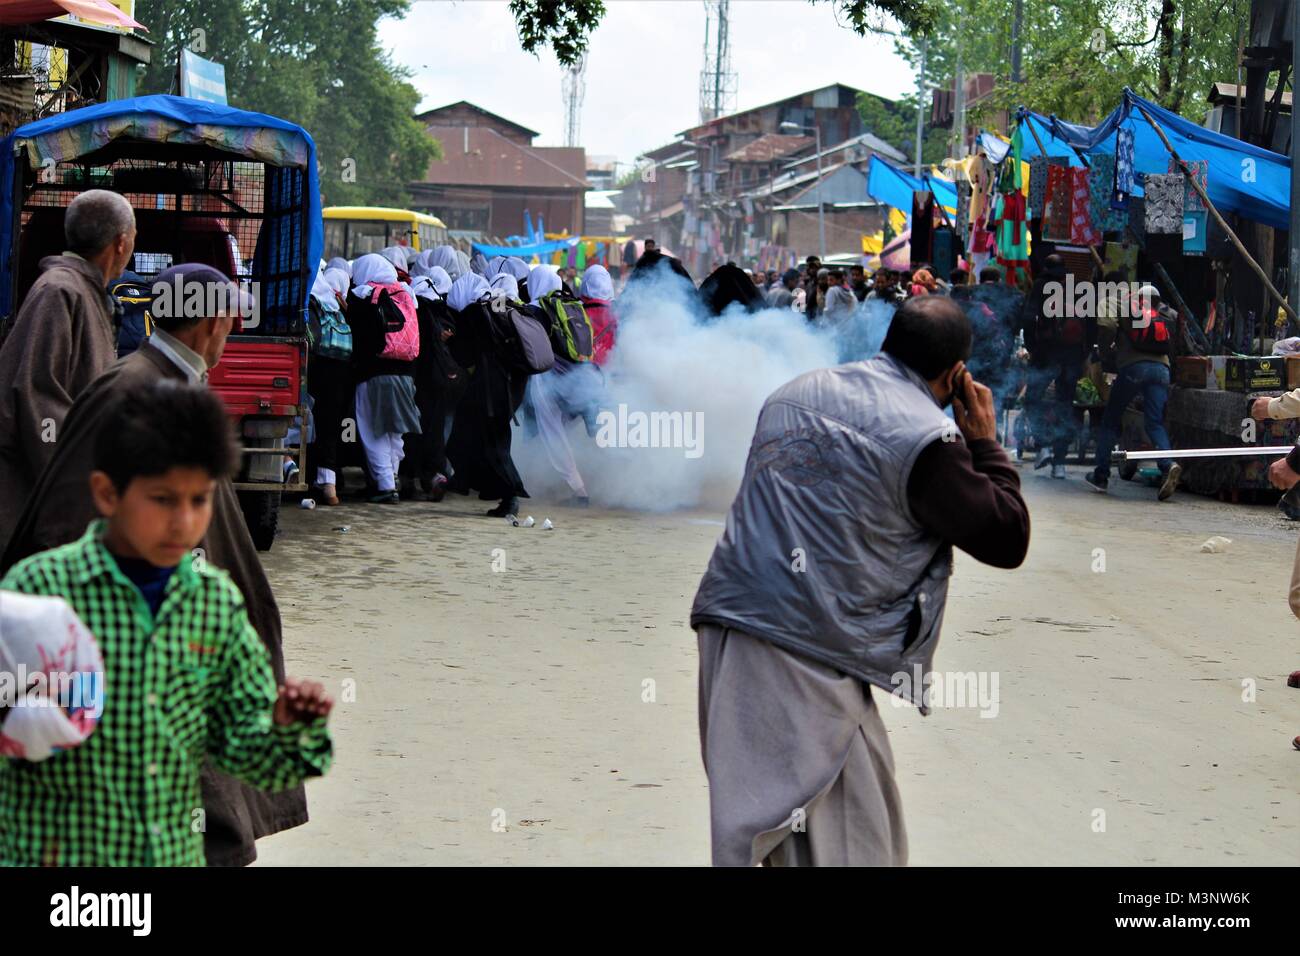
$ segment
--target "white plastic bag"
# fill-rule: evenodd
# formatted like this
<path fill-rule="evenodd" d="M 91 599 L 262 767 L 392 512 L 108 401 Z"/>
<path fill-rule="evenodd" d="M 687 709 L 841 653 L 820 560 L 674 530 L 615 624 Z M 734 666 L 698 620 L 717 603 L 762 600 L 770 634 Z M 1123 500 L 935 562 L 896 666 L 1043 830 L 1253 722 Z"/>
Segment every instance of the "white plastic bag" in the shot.
<path fill-rule="evenodd" d="M 92 634 L 63 598 L 0 591 L 0 706 L 5 720 L 0 725 L 0 755 L 41 762 L 60 750 L 78 747 L 94 730 L 103 711 L 105 691 L 102 655 Z"/>

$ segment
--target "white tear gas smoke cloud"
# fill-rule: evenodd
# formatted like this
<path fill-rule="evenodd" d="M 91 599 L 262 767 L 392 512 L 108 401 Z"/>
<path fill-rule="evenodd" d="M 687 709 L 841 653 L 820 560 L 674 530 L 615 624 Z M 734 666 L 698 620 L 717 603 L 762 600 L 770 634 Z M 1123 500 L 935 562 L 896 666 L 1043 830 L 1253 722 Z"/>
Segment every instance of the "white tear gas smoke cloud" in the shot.
<path fill-rule="evenodd" d="M 681 447 L 604 447 L 589 435 L 581 418 L 569 422 L 567 433 L 575 461 L 594 505 L 660 511 L 698 507 L 726 508 L 738 488 L 759 410 L 768 394 L 805 371 L 875 354 L 883 340 L 893 308 L 873 303 L 834 330 L 815 328 L 791 309 L 768 309 L 751 315 L 734 305 L 719 319 L 708 316 L 690 285 L 661 265 L 654 276 L 633 282 L 616 303 L 619 323 L 617 346 L 606 369 L 604 386 L 595 397 L 614 435 L 620 405 L 627 414 L 661 412 L 697 413 L 703 434 L 693 436 L 698 450 Z M 526 427 L 514 429 L 513 455 L 531 495 L 560 499 L 572 493 L 549 460 L 542 440 Z M 597 377 L 566 376 L 574 384 L 564 404 L 579 407 L 588 396 L 575 393 Z"/>

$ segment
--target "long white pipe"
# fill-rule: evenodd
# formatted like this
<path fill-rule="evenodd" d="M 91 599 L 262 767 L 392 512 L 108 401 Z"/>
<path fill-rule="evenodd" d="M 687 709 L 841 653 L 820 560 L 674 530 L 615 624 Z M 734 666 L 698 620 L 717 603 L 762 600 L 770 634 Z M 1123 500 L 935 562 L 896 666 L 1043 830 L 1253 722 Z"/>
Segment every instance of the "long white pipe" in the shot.
<path fill-rule="evenodd" d="M 1112 461 L 1116 462 L 1157 460 L 1171 458 L 1183 459 L 1190 458 L 1243 457 L 1254 456 L 1284 456 L 1294 449 L 1295 445 L 1274 446 L 1236 447 L 1136 451 L 1113 450 Z"/>

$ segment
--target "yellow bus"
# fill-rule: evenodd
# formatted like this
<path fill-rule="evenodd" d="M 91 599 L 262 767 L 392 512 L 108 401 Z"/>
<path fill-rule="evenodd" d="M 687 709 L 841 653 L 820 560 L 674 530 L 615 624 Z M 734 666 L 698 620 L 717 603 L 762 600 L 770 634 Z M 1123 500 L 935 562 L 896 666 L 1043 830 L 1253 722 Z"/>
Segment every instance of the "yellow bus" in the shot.
<path fill-rule="evenodd" d="M 448 243 L 448 232 L 442 221 L 435 217 L 421 212 L 385 207 L 336 206 L 323 208 L 324 230 L 324 259 L 338 257 L 353 259 L 360 255 L 377 252 L 389 246 L 409 246 L 420 251 Z"/>

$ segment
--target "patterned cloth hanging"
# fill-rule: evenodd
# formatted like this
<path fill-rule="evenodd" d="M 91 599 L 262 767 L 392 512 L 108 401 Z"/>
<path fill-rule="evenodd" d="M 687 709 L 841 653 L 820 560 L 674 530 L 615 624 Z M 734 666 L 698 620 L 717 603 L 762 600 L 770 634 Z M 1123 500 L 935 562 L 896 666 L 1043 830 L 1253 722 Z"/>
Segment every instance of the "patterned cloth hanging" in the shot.
<path fill-rule="evenodd" d="M 964 181 L 960 181 L 955 184 L 957 192 L 957 204 L 955 222 L 955 232 L 957 247 L 966 248 L 967 231 L 970 220 L 971 203 L 973 194 L 972 183 Z"/>
<path fill-rule="evenodd" d="M 1137 183 L 1134 161 L 1134 132 L 1130 129 L 1120 128 L 1117 132 L 1115 160 L 1115 178 L 1111 206 L 1115 210 L 1123 210 L 1128 208 L 1130 196 L 1135 191 Z"/>
<path fill-rule="evenodd" d="M 1048 178 L 1048 170 L 1050 166 L 1069 167 L 1069 159 L 1065 156 L 1038 156 L 1030 160 L 1030 179 L 1028 205 L 1027 212 L 1030 219 L 1042 218 L 1044 214 L 1044 204 L 1047 192 Z"/>
<path fill-rule="evenodd" d="M 1197 212 L 1206 211 L 1206 206 L 1201 200 L 1199 195 L 1189 182 L 1184 181 L 1185 188 L 1184 197 L 1184 212 Z M 1208 190 L 1208 160 L 1195 160 L 1186 162 L 1196 180 L 1203 190 Z M 1181 169 L 1171 156 L 1168 163 L 1168 172 L 1174 174 L 1181 174 Z"/>
<path fill-rule="evenodd" d="M 1043 226 L 1043 238 L 1055 242 L 1071 242 L 1071 221 L 1073 177 L 1069 166 L 1049 165 L 1044 205 Z"/>
<path fill-rule="evenodd" d="M 1071 168 L 1071 201 L 1070 240 L 1072 244 L 1090 246 L 1099 244 L 1102 239 L 1101 233 L 1093 226 L 1090 209 L 1090 170 L 1083 166 Z"/>
<path fill-rule="evenodd" d="M 1145 230 L 1148 235 L 1181 235 L 1183 222 L 1185 183 L 1181 173 L 1168 174 L 1147 174 L 1144 178 L 1145 210 Z"/>
<path fill-rule="evenodd" d="M 995 207 L 997 254 L 997 263 L 1003 267 L 1005 280 L 1008 285 L 1027 284 L 1030 280 L 1028 251 L 1029 239 L 1026 216 L 1027 197 L 1017 188 L 1012 192 L 1000 194 Z"/>
<path fill-rule="evenodd" d="M 1127 218 L 1122 212 L 1112 209 L 1110 201 L 1113 193 L 1113 186 L 1115 175 L 1115 156 L 1102 153 L 1091 157 L 1092 166 L 1089 176 L 1089 188 L 1090 192 L 1089 207 L 1092 224 L 1095 230 L 1101 233 L 1123 231 Z"/>

